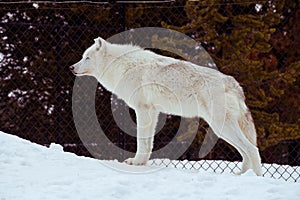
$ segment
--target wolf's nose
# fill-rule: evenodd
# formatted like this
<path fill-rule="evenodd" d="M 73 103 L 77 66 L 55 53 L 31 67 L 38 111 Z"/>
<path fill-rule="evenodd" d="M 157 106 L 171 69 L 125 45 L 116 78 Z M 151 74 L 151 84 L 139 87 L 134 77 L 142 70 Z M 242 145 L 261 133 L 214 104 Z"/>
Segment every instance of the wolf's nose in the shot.
<path fill-rule="evenodd" d="M 70 66 L 69 68 L 72 72 L 74 70 L 74 66 Z"/>

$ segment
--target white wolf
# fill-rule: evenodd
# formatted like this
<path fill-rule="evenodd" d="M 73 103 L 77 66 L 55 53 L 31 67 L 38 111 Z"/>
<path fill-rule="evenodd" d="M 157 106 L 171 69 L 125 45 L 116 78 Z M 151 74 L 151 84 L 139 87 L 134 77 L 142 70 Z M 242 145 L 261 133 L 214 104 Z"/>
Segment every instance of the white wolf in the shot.
<path fill-rule="evenodd" d="M 250 168 L 259 176 L 262 174 L 261 169 L 261 161 L 258 149 L 256 146 L 256 130 L 250 113 L 245 103 L 245 98 L 242 89 L 234 78 L 226 75 L 216 70 L 196 65 L 192 63 L 156 54 L 137 46 L 127 45 L 112 44 L 99 37 L 95 39 L 95 43 L 85 51 L 80 61 L 70 67 L 70 69 L 76 76 L 80 76 L 84 75 L 93 76 L 108 90 L 115 94 L 126 102 L 129 106 L 135 110 L 137 119 L 137 151 L 135 157 L 125 160 L 126 163 L 136 165 L 143 165 L 149 160 L 153 145 L 153 140 L 159 112 L 187 117 L 201 117 L 208 123 L 217 136 L 223 139 L 236 148 L 243 158 L 242 168 L 239 174 L 243 173 Z"/>

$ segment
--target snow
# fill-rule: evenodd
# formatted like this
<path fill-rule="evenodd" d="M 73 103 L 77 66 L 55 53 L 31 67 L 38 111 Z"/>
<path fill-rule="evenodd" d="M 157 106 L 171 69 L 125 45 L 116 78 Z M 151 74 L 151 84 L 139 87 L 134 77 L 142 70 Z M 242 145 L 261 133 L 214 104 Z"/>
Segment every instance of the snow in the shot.
<path fill-rule="evenodd" d="M 195 199 L 199 200 L 204 199 L 214 200 L 257 199 L 263 200 L 280 199 L 297 200 L 300 195 L 300 183 L 255 176 L 252 171 L 247 171 L 243 176 L 238 176 L 225 172 L 221 174 L 203 171 L 177 169 L 170 167 L 148 166 L 131 166 L 115 161 L 102 161 L 90 158 L 76 156 L 75 154 L 64 152 L 62 147 L 57 144 L 51 144 L 49 148 L 35 144 L 11 135 L 0 132 L 0 200 L 11 200 L 25 199 L 36 200 L 43 199 L 48 200 L 101 199 L 105 200 L 126 199 L 134 200 L 141 199 L 146 200 L 175 199 Z"/>
<path fill-rule="evenodd" d="M 264 5 L 258 4 L 255 5 L 255 10 L 258 12 L 260 12 L 263 6 Z"/>
<path fill-rule="evenodd" d="M 33 7 L 37 9 L 39 8 L 39 4 L 37 3 L 33 3 Z"/>
<path fill-rule="evenodd" d="M 4 54 L 0 52 L 0 62 L 3 60 L 4 56 Z"/>

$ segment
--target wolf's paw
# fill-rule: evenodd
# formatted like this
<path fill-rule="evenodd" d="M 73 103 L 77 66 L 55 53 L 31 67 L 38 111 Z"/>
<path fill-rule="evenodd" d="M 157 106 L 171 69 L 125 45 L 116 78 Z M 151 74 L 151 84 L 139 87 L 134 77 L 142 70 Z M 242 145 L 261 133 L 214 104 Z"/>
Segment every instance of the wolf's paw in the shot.
<path fill-rule="evenodd" d="M 124 162 L 130 165 L 145 165 L 147 163 L 147 159 L 141 159 L 133 158 L 129 158 L 124 161 Z"/>
<path fill-rule="evenodd" d="M 239 176 L 243 174 L 244 173 L 246 173 L 244 171 L 240 171 L 235 173 L 234 174 Z"/>
<path fill-rule="evenodd" d="M 262 176 L 262 172 L 260 170 L 256 170 L 256 171 L 253 169 L 249 169 L 245 170 L 242 170 L 234 174 L 238 175 L 242 175 L 249 174 L 247 175 L 252 174 L 256 174 L 258 176 Z"/>

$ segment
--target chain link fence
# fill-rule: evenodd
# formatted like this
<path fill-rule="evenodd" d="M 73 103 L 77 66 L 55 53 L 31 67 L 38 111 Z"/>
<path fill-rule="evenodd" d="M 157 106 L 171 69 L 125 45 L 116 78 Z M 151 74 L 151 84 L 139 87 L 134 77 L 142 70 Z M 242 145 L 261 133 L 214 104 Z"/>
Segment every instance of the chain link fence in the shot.
<path fill-rule="evenodd" d="M 102 2 L 92 1 L 39 1 L 35 2 L 15 1 L 0 2 L 0 121 L 1 130 L 43 145 L 48 145 L 53 142 L 61 144 L 65 150 L 86 156 L 91 156 L 77 134 L 72 115 L 72 92 L 75 78 L 67 67 L 79 60 L 85 49 L 93 43 L 93 39 L 99 36 L 106 38 L 123 31 L 141 27 L 163 27 L 180 31 L 201 43 L 217 64 L 220 71 L 235 77 L 242 85 L 258 131 L 258 143 L 264 164 L 264 176 L 296 181 L 300 181 L 300 120 L 299 94 L 300 39 L 299 35 L 300 23 L 299 2 L 290 0 L 280 1 L 219 1 L 145 1 L 141 2 L 117 1 Z M 197 134 L 189 148 L 177 161 L 162 159 L 154 159 L 152 164 L 218 172 L 235 172 L 239 170 L 240 155 L 229 145 L 220 139 L 208 154 L 201 156 L 199 152 L 209 126 L 204 121 L 200 120 Z M 110 142 L 103 149 L 117 146 L 122 150 L 136 152 L 136 138 L 127 134 L 118 127 L 113 118 L 113 112 L 120 112 L 111 108 L 113 103 L 124 104 L 98 84 L 96 92 L 96 113 L 100 124 Z M 178 130 L 181 120 L 191 120 L 173 116 L 166 116 L 166 122 L 159 133 L 155 135 L 154 151 L 162 148 L 170 142 Z M 182 138 L 189 137 L 190 125 L 182 129 Z M 99 152 L 99 159 L 116 159 L 106 155 Z M 84 82 L 93 82 L 93 78 L 83 77 Z M 135 120 L 134 110 L 130 110 L 131 118 Z M 128 129 L 136 132 L 136 127 L 131 125 Z M 166 52 L 158 52 L 166 55 L 177 56 Z M 98 143 L 91 143 L 92 147 Z M 89 93 L 83 93 L 83 97 Z"/>

